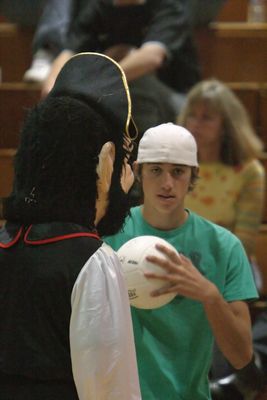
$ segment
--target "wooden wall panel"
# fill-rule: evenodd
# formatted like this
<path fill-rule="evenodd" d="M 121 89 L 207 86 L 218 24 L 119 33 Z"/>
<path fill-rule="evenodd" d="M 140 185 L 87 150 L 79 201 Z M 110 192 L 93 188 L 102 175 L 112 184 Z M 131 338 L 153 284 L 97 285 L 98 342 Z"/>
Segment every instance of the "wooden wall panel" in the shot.
<path fill-rule="evenodd" d="M 260 126 L 259 106 L 260 98 L 259 100 L 260 92 L 260 85 L 256 83 L 231 82 L 230 82 L 226 83 L 233 91 L 241 101 L 249 114 L 252 123 L 257 133 L 261 133 L 259 128 Z"/>
<path fill-rule="evenodd" d="M 267 82 L 267 24 L 227 23 L 213 23 L 210 28 L 197 31 L 195 37 L 199 55 L 200 63 L 202 68 L 203 78 L 215 77 L 226 82 Z"/>
<path fill-rule="evenodd" d="M 262 222 L 266 224 L 267 224 L 267 155 L 265 152 L 265 154 L 260 160 L 264 167 L 266 176 L 266 183 L 265 200 L 265 206 L 263 212 Z M 267 246 L 266 248 L 266 262 L 267 260 Z"/>
<path fill-rule="evenodd" d="M 13 162 L 15 153 L 15 149 L 0 149 L 0 198 L 5 197 L 6 197 L 10 194 L 12 187 L 13 179 L 14 175 Z"/>
<path fill-rule="evenodd" d="M 226 0 L 225 3 L 222 8 L 216 19 L 219 21 L 228 22 L 246 21 L 247 19 L 247 14 L 248 0 Z"/>
<path fill-rule="evenodd" d="M 262 138 L 267 148 L 267 84 L 265 84 L 263 88 L 260 90 L 259 103 L 259 112 L 260 130 L 260 135 Z"/>
<path fill-rule="evenodd" d="M 257 239 L 256 252 L 257 261 L 261 271 L 263 279 L 263 295 L 267 297 L 267 225 L 262 225 L 262 227 L 259 234 Z"/>
<path fill-rule="evenodd" d="M 14 24 L 8 23 L 0 23 L 0 66 L 1 68 L 2 82 L 8 82 L 21 81 L 24 73 L 29 68 L 32 58 L 32 42 L 33 32 L 31 29 L 21 28 Z"/>

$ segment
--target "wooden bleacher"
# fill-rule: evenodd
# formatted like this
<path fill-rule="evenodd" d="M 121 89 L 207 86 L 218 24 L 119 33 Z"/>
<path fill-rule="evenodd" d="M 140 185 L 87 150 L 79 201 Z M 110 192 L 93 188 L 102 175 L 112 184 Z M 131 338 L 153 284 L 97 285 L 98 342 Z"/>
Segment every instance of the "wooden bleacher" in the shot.
<path fill-rule="evenodd" d="M 40 98 L 40 87 L 37 85 L 31 85 L 20 82 L 13 82 L 9 83 L 2 83 L 0 86 L 0 105 L 1 103 L 0 112 L 0 149 L 9 148 L 16 148 L 18 144 L 20 128 L 28 109 L 38 102 Z"/>
<path fill-rule="evenodd" d="M 217 17 L 217 21 L 224 22 L 245 22 L 247 19 L 248 0 L 227 0 L 219 13 Z"/>
<path fill-rule="evenodd" d="M 199 55 L 202 65 L 203 76 L 208 77 L 215 76 L 219 79 L 225 82 L 261 82 L 265 83 L 267 80 L 267 23 L 262 24 L 258 24 L 242 22 L 234 22 L 222 23 L 216 22 L 211 24 L 209 28 L 198 31 L 196 35 L 197 46 L 199 51 Z"/>
<path fill-rule="evenodd" d="M 267 297 L 267 224 L 262 224 L 257 240 L 256 250 L 257 260 L 259 266 L 262 273 L 263 281 L 263 289 L 262 293 L 264 297 Z"/>
<path fill-rule="evenodd" d="M 7 197 L 10 193 L 11 192 L 14 175 L 13 163 L 16 150 L 17 149 L 9 149 L 5 148 L 7 149 L 0 149 L 0 198 Z"/>
<path fill-rule="evenodd" d="M 1 78 L 2 82 L 20 82 L 22 78 L 23 74 L 30 65 L 31 61 L 32 53 L 31 45 L 33 36 L 33 31 L 30 29 L 21 28 L 14 24 L 2 22 L 0 25 L 0 56 Z"/>

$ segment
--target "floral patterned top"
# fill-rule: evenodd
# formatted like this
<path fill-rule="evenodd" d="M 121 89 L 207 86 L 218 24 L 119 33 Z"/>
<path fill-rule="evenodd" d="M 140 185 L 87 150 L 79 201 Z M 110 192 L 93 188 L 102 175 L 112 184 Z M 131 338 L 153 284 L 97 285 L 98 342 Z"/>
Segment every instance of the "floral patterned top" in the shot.
<path fill-rule="evenodd" d="M 265 183 L 265 172 L 261 163 L 257 160 L 252 160 L 243 165 L 236 167 L 229 166 L 219 162 L 211 163 L 200 163 L 199 179 L 193 192 L 189 193 L 185 202 L 186 207 L 187 207 L 200 215 L 214 222 L 227 228 L 237 235 L 242 242 L 249 256 L 253 255 L 256 237 L 261 221 L 264 203 Z"/>

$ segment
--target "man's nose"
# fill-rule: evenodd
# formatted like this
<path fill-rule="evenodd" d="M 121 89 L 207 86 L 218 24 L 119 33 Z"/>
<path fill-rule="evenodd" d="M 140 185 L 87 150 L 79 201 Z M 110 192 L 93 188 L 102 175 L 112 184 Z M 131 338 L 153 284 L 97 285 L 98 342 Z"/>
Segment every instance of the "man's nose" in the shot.
<path fill-rule="evenodd" d="M 163 174 L 162 179 L 162 186 L 166 189 L 172 188 L 173 186 L 173 178 L 171 174 L 172 173 L 167 172 Z"/>

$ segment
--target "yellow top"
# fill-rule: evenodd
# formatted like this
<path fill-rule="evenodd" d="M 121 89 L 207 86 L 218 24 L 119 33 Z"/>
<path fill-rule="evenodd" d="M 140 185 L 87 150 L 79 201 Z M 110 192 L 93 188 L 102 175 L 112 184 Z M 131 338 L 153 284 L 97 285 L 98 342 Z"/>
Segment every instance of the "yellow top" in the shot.
<path fill-rule="evenodd" d="M 253 255 L 256 237 L 262 217 L 262 213 L 264 204 L 265 182 L 265 172 L 261 163 L 257 160 L 252 160 L 244 165 L 236 167 L 229 166 L 222 163 L 200 163 L 200 177 L 193 192 L 189 193 L 185 202 L 186 207 L 206 218 L 214 222 L 227 228 L 237 235 L 242 242 L 249 256 Z"/>

